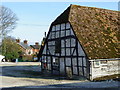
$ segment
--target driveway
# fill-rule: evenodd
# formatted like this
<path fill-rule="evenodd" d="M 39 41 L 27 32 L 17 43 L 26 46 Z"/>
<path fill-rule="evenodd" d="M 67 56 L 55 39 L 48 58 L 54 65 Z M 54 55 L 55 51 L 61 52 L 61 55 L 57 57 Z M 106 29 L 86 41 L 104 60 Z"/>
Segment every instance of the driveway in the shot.
<path fill-rule="evenodd" d="M 91 82 L 87 80 L 69 80 L 62 78 L 58 76 L 53 76 L 53 75 L 51 76 L 45 73 L 43 75 L 41 72 L 40 63 L 38 62 L 21 62 L 15 63 L 7 62 L 4 62 L 0 63 L 0 87 L 3 88 L 14 88 L 12 87 L 17 88 L 15 87 L 20 88 L 20 87 L 27 88 L 44 88 L 42 87 L 47 88 L 47 87 L 56 88 L 102 88 L 100 87 L 105 88 L 114 87 L 114 88 L 119 86 L 120 82 L 116 81 L 111 81 L 95 82 Z"/>

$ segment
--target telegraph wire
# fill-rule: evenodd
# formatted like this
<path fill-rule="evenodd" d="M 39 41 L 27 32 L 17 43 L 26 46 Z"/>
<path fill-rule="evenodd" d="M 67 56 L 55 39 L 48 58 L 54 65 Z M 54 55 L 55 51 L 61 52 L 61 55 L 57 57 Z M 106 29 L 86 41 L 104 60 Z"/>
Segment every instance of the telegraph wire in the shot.
<path fill-rule="evenodd" d="M 48 25 L 37 24 L 26 24 L 18 23 L 18 25 L 30 26 L 35 26 L 39 27 L 44 26 L 50 26 Z"/>

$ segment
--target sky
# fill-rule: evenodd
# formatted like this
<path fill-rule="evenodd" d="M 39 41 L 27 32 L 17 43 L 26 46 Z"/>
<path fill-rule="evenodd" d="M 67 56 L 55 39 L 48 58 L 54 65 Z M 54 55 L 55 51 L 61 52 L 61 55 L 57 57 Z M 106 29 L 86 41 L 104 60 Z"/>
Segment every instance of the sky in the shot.
<path fill-rule="evenodd" d="M 114 10 L 118 11 L 118 2 L 2 2 L 1 4 L 6 7 L 11 9 L 17 16 L 19 20 L 17 21 L 17 25 L 15 29 L 8 35 L 13 36 L 13 37 L 21 39 L 21 42 L 26 39 L 26 41 L 27 39 L 29 44 L 35 44 L 33 43 L 37 42 L 41 43 L 41 41 L 44 36 L 44 32 L 48 32 L 49 30 L 50 24 L 71 4 L 74 4 L 84 6 L 94 7 L 107 9 Z"/>

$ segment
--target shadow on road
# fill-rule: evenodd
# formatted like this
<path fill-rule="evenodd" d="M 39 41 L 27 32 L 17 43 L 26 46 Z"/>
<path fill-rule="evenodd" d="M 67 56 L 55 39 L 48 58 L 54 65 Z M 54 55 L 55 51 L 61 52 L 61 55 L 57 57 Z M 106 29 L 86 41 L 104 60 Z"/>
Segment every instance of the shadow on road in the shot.
<path fill-rule="evenodd" d="M 44 71 L 44 72 L 45 73 L 41 72 L 41 66 L 39 65 L 19 65 L 15 66 L 0 66 L 1 69 L 2 67 L 2 76 L 14 77 L 27 78 L 37 78 L 48 79 L 63 80 L 67 80 L 69 79 L 64 76 L 57 75 L 53 75 L 49 72 L 48 71 Z M 75 76 L 74 79 L 70 79 L 73 80 L 85 80 L 85 78 L 82 78 Z"/>
<path fill-rule="evenodd" d="M 61 84 L 48 85 L 36 86 L 27 86 L 13 87 L 9 87 L 11 88 L 15 88 L 13 89 L 18 88 L 18 89 L 21 88 L 29 88 L 27 89 L 32 88 L 54 88 L 52 90 L 55 88 L 59 89 L 60 88 L 69 88 L 69 90 L 74 90 L 72 89 L 79 90 L 79 88 L 113 88 L 115 89 L 113 90 L 117 90 L 114 88 L 118 88 L 120 89 L 120 82 L 116 81 L 117 82 L 108 82 L 110 83 L 106 82 L 85 82 L 75 83 Z"/>
<path fill-rule="evenodd" d="M 22 65 L 18 66 L 0 66 L 1 69 L 2 67 L 2 76 L 14 77 L 27 78 L 37 78 L 50 79 L 54 79 L 58 80 L 61 79 L 65 79 L 65 77 L 55 76 L 54 76 L 49 72 L 45 71 L 47 72 L 42 73 L 40 69 L 40 66 L 35 65 L 37 66 L 23 66 L 25 65 L 21 66 Z"/>

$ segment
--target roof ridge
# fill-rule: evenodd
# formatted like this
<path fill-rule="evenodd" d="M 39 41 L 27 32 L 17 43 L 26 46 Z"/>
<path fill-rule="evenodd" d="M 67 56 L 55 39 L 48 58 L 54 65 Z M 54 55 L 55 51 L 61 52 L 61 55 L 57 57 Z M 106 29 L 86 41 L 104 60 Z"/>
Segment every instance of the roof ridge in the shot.
<path fill-rule="evenodd" d="M 117 12 L 120 12 L 120 11 L 113 10 L 109 9 L 101 8 L 96 7 L 84 6 L 72 4 L 69 6 L 73 7 L 77 7 L 88 8 L 100 9 L 105 10 Z"/>

